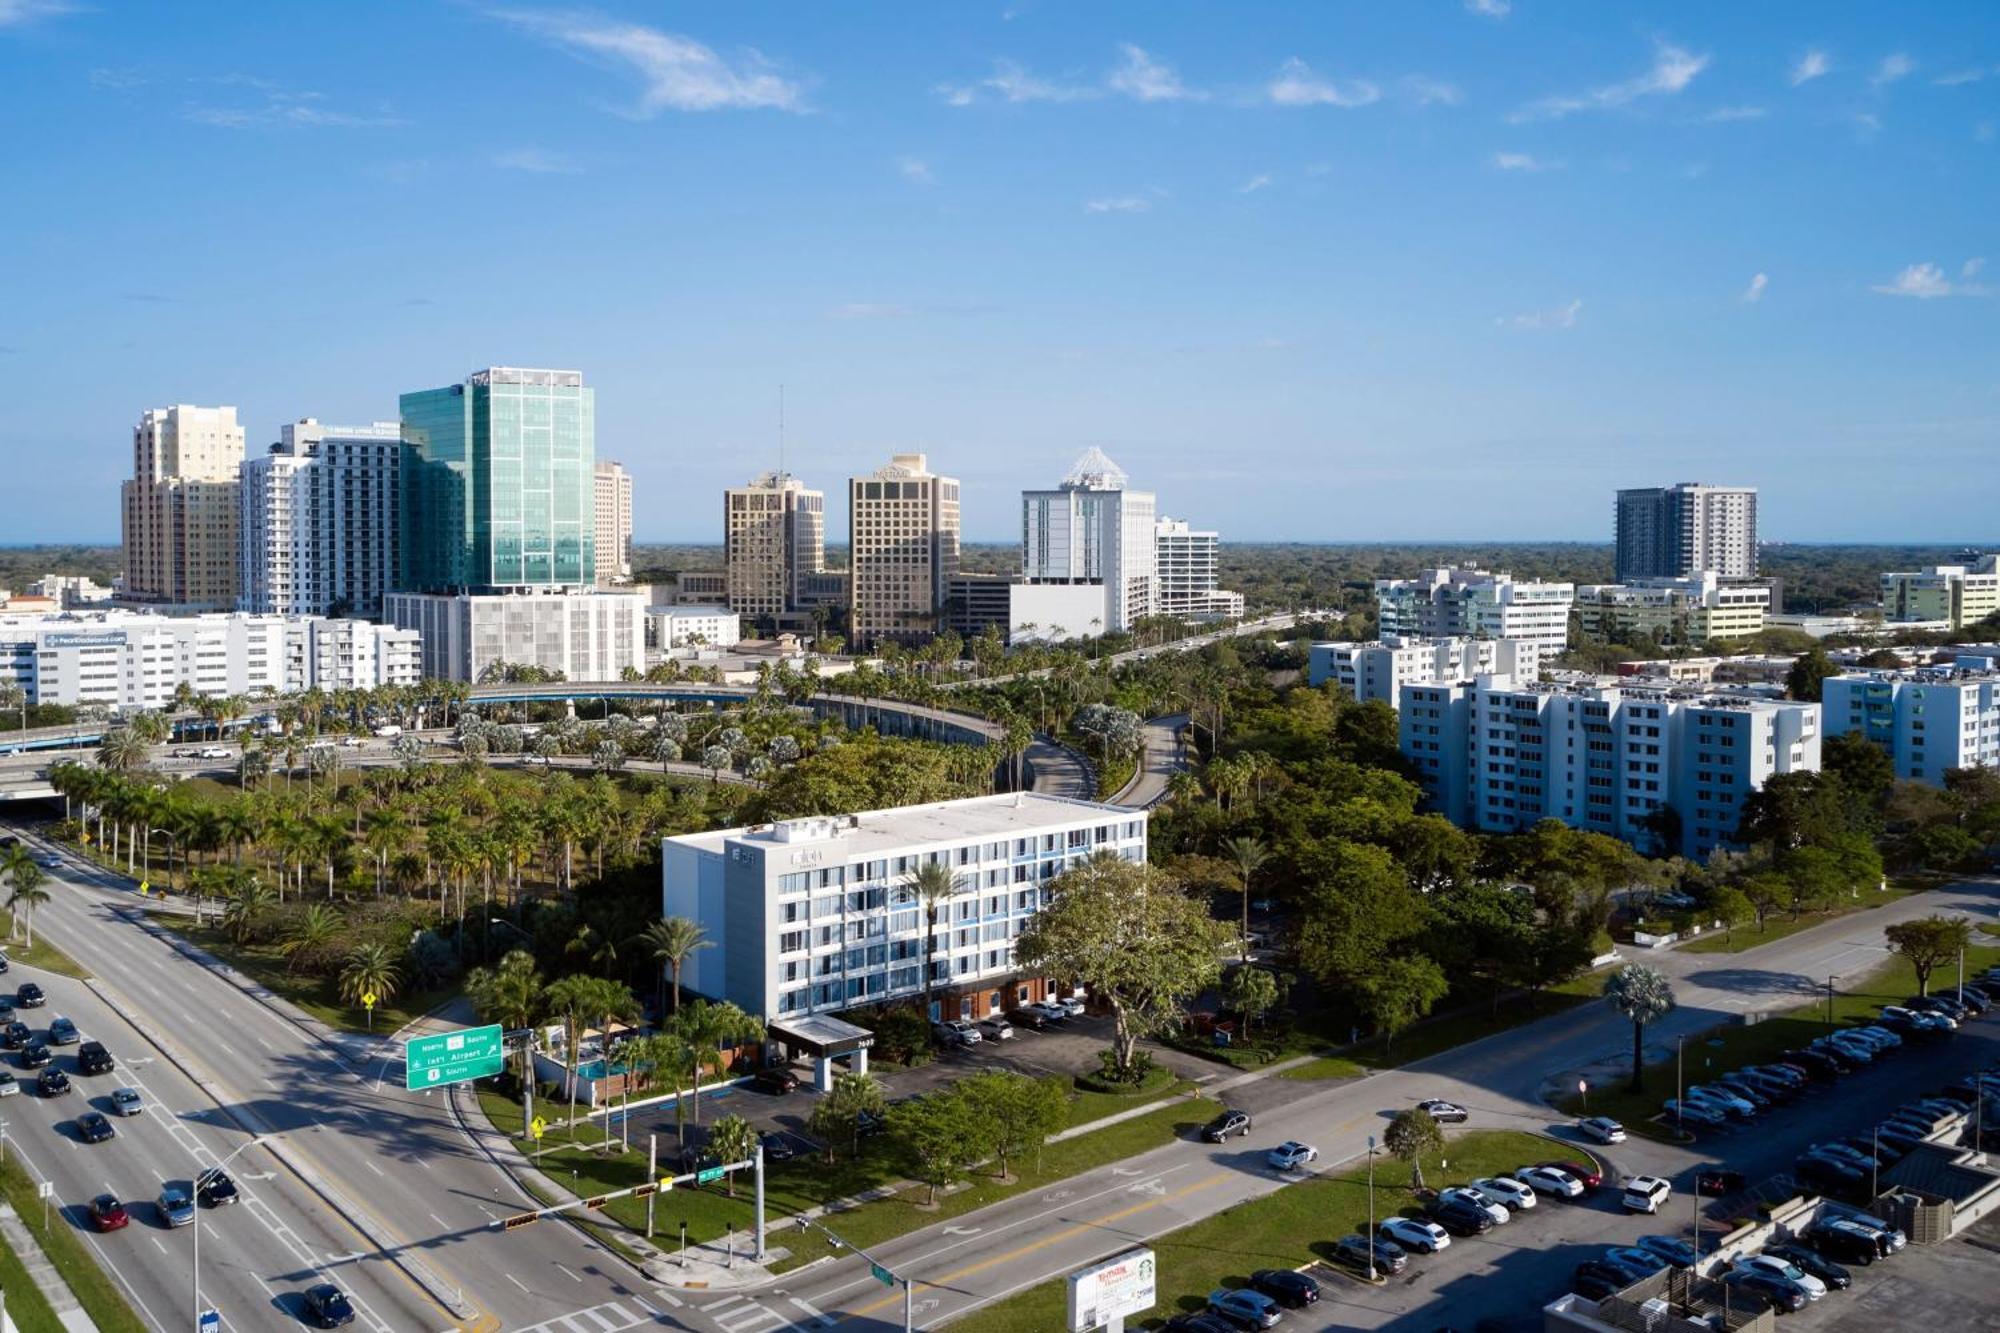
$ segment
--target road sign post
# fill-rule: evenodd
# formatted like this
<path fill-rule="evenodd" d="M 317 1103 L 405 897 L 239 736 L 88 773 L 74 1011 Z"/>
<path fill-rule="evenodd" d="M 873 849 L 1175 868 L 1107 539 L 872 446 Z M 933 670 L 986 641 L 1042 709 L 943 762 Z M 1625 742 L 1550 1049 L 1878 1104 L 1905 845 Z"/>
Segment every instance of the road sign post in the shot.
<path fill-rule="evenodd" d="M 657 1133 L 649 1133 L 648 1140 L 649 1161 L 648 1178 L 658 1180 Z M 646 1238 L 650 1240 L 654 1233 L 655 1206 L 657 1199 L 657 1193 L 647 1195 L 646 1220 Z"/>
<path fill-rule="evenodd" d="M 213 1309 L 208 1309 L 200 1314 L 197 1326 L 197 1333 L 220 1333 L 222 1325 L 220 1313 Z"/>
<path fill-rule="evenodd" d="M 369 1028 L 372 1032 L 372 1012 L 378 998 L 375 991 L 371 990 L 362 995 L 362 1001 L 367 1012 Z"/>
<path fill-rule="evenodd" d="M 695 1180 L 696 1185 L 704 1185 L 712 1183 L 723 1178 L 726 1173 L 726 1168 L 719 1165 L 700 1169 L 697 1173 Z"/>
<path fill-rule="evenodd" d="M 492 1025 L 409 1038 L 405 1043 L 406 1088 L 410 1090 L 429 1089 L 497 1074 L 504 1068 L 504 1051 L 501 1025 Z"/>

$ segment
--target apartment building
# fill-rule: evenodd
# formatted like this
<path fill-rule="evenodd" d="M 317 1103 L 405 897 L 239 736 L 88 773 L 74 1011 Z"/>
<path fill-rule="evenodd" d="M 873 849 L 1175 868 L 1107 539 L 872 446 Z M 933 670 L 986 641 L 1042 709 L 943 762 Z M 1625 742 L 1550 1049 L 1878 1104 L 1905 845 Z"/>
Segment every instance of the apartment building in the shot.
<path fill-rule="evenodd" d="M 1701 858 L 1735 838 L 1745 800 L 1775 774 L 1818 770 L 1821 756 L 1820 710 L 1816 705 L 1639 686 L 1608 678 L 1579 678 L 1521 685 L 1506 676 L 1483 676 L 1470 681 L 1404 687 L 1399 715 L 1399 745 L 1417 769 L 1433 805 L 1459 826 L 1497 834 L 1524 831 L 1544 818 L 1622 839 L 1645 851 Z"/>
<path fill-rule="evenodd" d="M 726 601 L 741 617 L 778 624 L 808 609 L 808 580 L 824 571 L 824 492 L 811 489 L 789 473 L 773 471 L 759 475 L 743 486 L 726 489 L 724 499 Z"/>
<path fill-rule="evenodd" d="M 238 609 L 255 614 L 379 616 L 384 594 L 395 584 L 401 551 L 402 455 L 401 428 L 396 422 L 360 427 L 329 426 L 308 418 L 282 426 L 280 440 L 265 454 L 240 466 Z"/>
<path fill-rule="evenodd" d="M 1396 708 L 1403 685 L 1463 682 L 1481 675 L 1502 674 L 1530 682 L 1540 675 L 1542 644 L 1530 639 L 1454 639 L 1380 640 L 1369 642 L 1319 642 L 1309 647 L 1308 682 L 1315 687 L 1332 681 L 1359 702 L 1382 701 Z"/>
<path fill-rule="evenodd" d="M 1676 578 L 1710 571 L 1727 578 L 1744 579 L 1756 576 L 1758 565 L 1756 488 L 1717 486 L 1691 482 L 1662 487 L 1618 490 L 1615 505 L 1615 562 L 1617 583 L 1628 583 L 1641 578 Z"/>
<path fill-rule="evenodd" d="M 646 670 L 645 641 L 649 593 L 637 591 L 554 589 L 545 592 L 429 594 L 395 592 L 385 598 L 385 615 L 393 624 L 420 632 L 423 646 L 423 673 L 426 677 L 477 682 L 498 664 L 531 665 L 555 671 L 570 681 L 617 681 L 625 669 Z"/>
<path fill-rule="evenodd" d="M 1746 638 L 1762 632 L 1771 606 L 1772 588 L 1767 583 L 1727 582 L 1711 570 L 1680 577 L 1645 578 L 1622 584 L 1582 585 L 1576 589 L 1575 608 L 1583 631 L 1614 642 L 1653 637 L 1672 643 L 1697 644 L 1715 640 Z"/>
<path fill-rule="evenodd" d="M 850 542 L 849 639 L 853 646 L 866 650 L 888 640 L 915 644 L 929 639 L 942 613 L 949 579 L 958 572 L 960 540 L 960 486 L 957 479 L 931 474 L 924 454 L 897 454 L 883 469 L 849 481 Z"/>
<path fill-rule="evenodd" d="M 231 610 L 236 606 L 238 569 L 237 548 L 239 469 L 244 457 L 244 435 L 233 406 L 209 408 L 177 405 L 147 410 L 133 432 L 133 476 L 121 486 L 121 503 L 125 569 L 122 594 L 132 601 L 170 604 L 183 609 Z"/>
<path fill-rule="evenodd" d="M 594 582 L 599 586 L 630 583 L 633 571 L 633 492 L 631 476 L 618 461 L 600 460 L 594 464 Z"/>
<path fill-rule="evenodd" d="M 1243 594 L 1219 589 L 1219 534 L 1212 530 L 1193 530 L 1187 521 L 1161 517 L 1155 526 L 1158 614 L 1198 620 L 1240 618 L 1244 612 Z"/>
<path fill-rule="evenodd" d="M 1078 459 L 1057 489 L 1023 491 L 1023 579 L 1032 584 L 1101 584 L 1105 590 L 1102 623 L 1069 626 L 1074 635 L 1128 631 L 1136 621 L 1156 613 L 1158 592 L 1156 502 L 1153 493 L 1133 490 L 1125 473 L 1098 449 L 1091 449 Z"/>
<path fill-rule="evenodd" d="M 1570 583 L 1515 581 L 1511 575 L 1473 568 L 1441 567 L 1412 579 L 1384 579 L 1375 581 L 1380 635 L 1406 640 L 1460 638 L 1529 639 L 1538 643 L 1546 655 L 1560 654 L 1568 645 L 1569 617 L 1576 591 Z"/>
<path fill-rule="evenodd" d="M 2000 553 L 1966 564 L 1936 566 L 1916 571 L 1886 572 L 1880 576 L 1884 622 L 1942 622 L 1955 631 L 2000 612 Z"/>
<path fill-rule="evenodd" d="M 1013 962 L 1013 940 L 1048 900 L 1049 884 L 1065 870 L 1102 851 L 1143 863 L 1146 855 L 1147 815 L 1142 811 L 1032 793 L 1015 793 L 671 837 L 663 840 L 662 913 L 695 920 L 715 946 L 692 954 L 682 974 L 684 987 L 768 1018 L 795 1018 L 922 996 L 928 933 L 932 1018 L 980 1018 L 1054 992 L 1049 979 L 1021 975 Z M 952 868 L 956 891 L 940 908 L 934 934 L 908 880 L 920 865 L 933 862 Z"/>
<path fill-rule="evenodd" d="M 1938 785 L 1950 769 L 2000 766 L 2000 673 L 1993 659 L 1965 658 L 1967 665 L 1851 672 L 1824 680 L 1822 709 L 1827 736 L 1859 733 L 1891 755 L 1896 777 Z"/>

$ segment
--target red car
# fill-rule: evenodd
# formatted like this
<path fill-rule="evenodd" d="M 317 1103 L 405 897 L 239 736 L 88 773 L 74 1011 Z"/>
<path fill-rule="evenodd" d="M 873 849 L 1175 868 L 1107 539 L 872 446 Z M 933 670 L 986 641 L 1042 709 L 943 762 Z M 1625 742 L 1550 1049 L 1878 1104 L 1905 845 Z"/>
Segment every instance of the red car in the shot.
<path fill-rule="evenodd" d="M 1574 1176 L 1588 1189 L 1595 1189 L 1602 1185 L 1603 1179 L 1602 1173 L 1597 1167 L 1572 1160 L 1548 1160 L 1537 1165 L 1562 1170 Z"/>
<path fill-rule="evenodd" d="M 124 1228 L 129 1225 L 130 1217 L 127 1209 L 115 1196 L 107 1194 L 94 1198 L 88 1208 L 92 1228 L 99 1232 L 108 1232 Z"/>

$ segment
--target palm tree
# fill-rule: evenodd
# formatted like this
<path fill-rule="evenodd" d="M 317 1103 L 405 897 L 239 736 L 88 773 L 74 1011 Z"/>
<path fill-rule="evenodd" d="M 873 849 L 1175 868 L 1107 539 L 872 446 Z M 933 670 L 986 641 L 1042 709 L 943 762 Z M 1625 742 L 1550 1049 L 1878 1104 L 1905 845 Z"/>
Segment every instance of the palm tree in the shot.
<path fill-rule="evenodd" d="M 292 923 L 278 951 L 287 959 L 287 973 L 291 972 L 301 957 L 310 958 L 329 946 L 345 932 L 345 923 L 338 911 L 328 903 L 308 904 Z"/>
<path fill-rule="evenodd" d="M 370 810 L 362 816 L 363 830 L 362 841 L 376 860 L 376 897 L 380 897 L 390 854 L 401 844 L 405 829 L 401 812 L 393 807 L 384 805 Z"/>
<path fill-rule="evenodd" d="M 674 1016 L 671 1028 L 685 1044 L 694 1070 L 692 1108 L 695 1124 L 700 1125 L 699 1088 L 702 1070 L 711 1066 L 720 1069 L 724 1061 L 723 1050 L 763 1039 L 766 1031 L 762 1022 L 730 1002 L 712 1003 L 698 998 Z"/>
<path fill-rule="evenodd" d="M 750 1123 L 738 1115 L 730 1114 L 720 1118 L 711 1129 L 708 1141 L 709 1148 L 720 1164 L 731 1164 L 754 1158 L 758 1143 L 758 1133 Z M 734 1198 L 734 1173 L 725 1177 L 729 1197 Z"/>
<path fill-rule="evenodd" d="M 118 727 L 108 732 L 101 741 L 97 759 L 101 767 L 115 773 L 127 773 L 143 766 L 150 756 L 150 746 L 136 731 L 129 727 Z"/>
<path fill-rule="evenodd" d="M 237 944 L 242 944 L 254 935 L 261 920 L 272 904 L 273 893 L 254 872 L 243 872 L 229 889 L 229 900 L 224 912 L 223 928 Z"/>
<path fill-rule="evenodd" d="M 368 943 L 359 946 L 350 953 L 338 979 L 339 992 L 342 999 L 351 1004 L 362 1003 L 367 1010 L 371 1030 L 373 1006 L 366 998 L 372 995 L 378 1002 L 393 998 L 400 981 L 399 971 L 386 946 L 379 943 Z"/>
<path fill-rule="evenodd" d="M 545 987 L 542 996 L 546 1015 L 562 1022 L 567 1050 L 567 1063 L 570 1100 L 569 1125 L 574 1126 L 581 1035 L 585 1017 L 591 1012 L 594 999 L 592 993 L 593 979 L 580 975 L 572 975 L 561 978 Z"/>
<path fill-rule="evenodd" d="M 494 969 L 476 968 L 467 974 L 465 988 L 479 1016 L 484 1020 L 497 1022 L 508 1030 L 532 1026 L 544 1012 L 543 981 L 532 954 L 525 950 L 515 949 L 506 954 Z M 523 1081 L 532 1079 L 530 1046 L 523 1044 Z"/>
<path fill-rule="evenodd" d="M 1667 978 L 1655 968 L 1640 963 L 1621 968 L 1607 979 L 1603 993 L 1607 1003 L 1633 1026 L 1633 1061 L 1630 1088 L 1633 1092 L 1641 1091 L 1643 1063 L 1643 1031 L 1645 1027 L 1673 1010 L 1677 1003 Z"/>
<path fill-rule="evenodd" d="M 26 915 L 26 946 L 31 951 L 33 947 L 33 917 L 37 908 L 51 901 L 51 894 L 42 886 L 43 874 L 40 866 L 29 859 L 22 863 L 9 862 L 7 876 L 12 886 L 6 905 L 17 923 Z"/>
<path fill-rule="evenodd" d="M 681 996 L 680 979 L 685 962 L 694 951 L 712 944 L 699 924 L 682 917 L 669 916 L 652 922 L 634 939 L 655 962 L 663 965 L 663 976 L 670 975 L 673 995 L 672 1012 L 679 1013 Z M 660 1008 L 663 1013 L 667 1011 L 663 996 Z"/>
<path fill-rule="evenodd" d="M 953 895 L 957 888 L 956 879 L 947 865 L 941 860 L 931 860 L 922 864 L 905 879 L 903 887 L 924 907 L 927 925 L 924 942 L 924 1012 L 927 1020 L 935 1018 L 931 1012 L 933 943 L 938 923 L 939 910 Z"/>
<path fill-rule="evenodd" d="M 1247 962 L 1249 930 L 1249 906 L 1251 899 L 1252 876 L 1271 860 L 1271 851 L 1261 839 L 1250 835 L 1241 835 L 1224 840 L 1222 846 L 1225 856 L 1234 863 L 1239 873 L 1242 908 L 1242 932 L 1240 942 L 1240 959 Z"/>

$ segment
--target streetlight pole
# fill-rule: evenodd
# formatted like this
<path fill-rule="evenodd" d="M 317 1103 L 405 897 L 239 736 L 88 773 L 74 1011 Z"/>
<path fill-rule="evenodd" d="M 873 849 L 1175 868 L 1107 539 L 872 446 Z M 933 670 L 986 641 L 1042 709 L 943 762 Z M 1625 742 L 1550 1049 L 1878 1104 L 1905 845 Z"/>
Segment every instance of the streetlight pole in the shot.
<path fill-rule="evenodd" d="M 1835 979 L 1835 974 L 1829 974 L 1827 986 L 1827 1022 L 1828 1032 L 1832 1031 L 1834 1023 L 1833 1010 Z"/>
<path fill-rule="evenodd" d="M 204 1171 L 198 1168 L 191 1183 L 190 1204 L 194 1211 L 192 1255 L 192 1328 L 199 1331 L 203 1309 L 199 1285 L 199 1240 L 202 1223 L 200 1212 L 200 1190 L 203 1181 L 222 1171 L 223 1167 L 246 1149 L 265 1144 L 279 1136 L 274 1134 L 254 1137 L 240 1144 L 212 1167 Z"/>
<path fill-rule="evenodd" d="M 1685 1033 L 1676 1035 L 1676 1128 L 1677 1134 L 1685 1135 L 1682 1108 L 1684 1096 L 1683 1075 L 1683 1050 L 1685 1037 Z"/>
<path fill-rule="evenodd" d="M 1375 1261 L 1376 1245 L 1376 1232 L 1374 1198 L 1374 1157 L 1376 1149 L 1376 1141 L 1374 1135 L 1368 1135 L 1367 1140 L 1369 1187 L 1369 1213 L 1368 1244 L 1369 1260 L 1368 1277 L 1371 1282 L 1376 1281 L 1378 1277 Z"/>
<path fill-rule="evenodd" d="M 1871 1150 L 1871 1200 L 1879 1197 L 1879 1124 L 1871 1133 L 1872 1137 Z"/>

